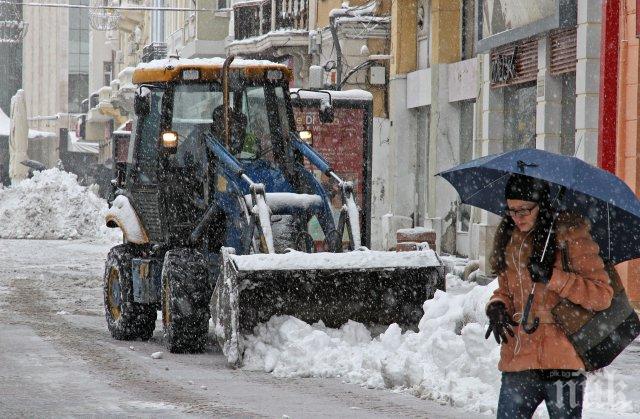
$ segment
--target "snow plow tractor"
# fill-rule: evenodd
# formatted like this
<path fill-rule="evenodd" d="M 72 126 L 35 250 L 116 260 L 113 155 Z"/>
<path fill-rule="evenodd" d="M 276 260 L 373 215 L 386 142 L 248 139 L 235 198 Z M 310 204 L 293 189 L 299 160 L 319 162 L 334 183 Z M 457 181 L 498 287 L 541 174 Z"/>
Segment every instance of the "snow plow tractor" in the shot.
<path fill-rule="evenodd" d="M 115 339 L 149 339 L 153 334 L 157 309 L 162 313 L 164 343 L 171 352 L 202 352 L 206 346 L 210 316 L 215 337 L 231 365 L 241 364 L 243 351 L 241 335 L 274 315 L 293 315 L 307 322 L 323 321 L 327 326 L 339 326 L 350 319 L 365 323 L 415 325 L 421 319 L 423 302 L 444 286 L 444 268 L 434 251 L 394 252 L 370 251 L 361 245 L 358 207 L 355 202 L 352 183 L 342 180 L 325 160 L 297 133 L 288 90 L 292 74 L 286 66 L 265 61 L 229 59 L 167 59 L 138 65 L 132 78 L 138 89 L 134 105 L 136 113 L 125 173 L 117 173 L 106 219 L 107 226 L 123 230 L 124 243 L 113 248 L 107 258 L 104 280 L 104 300 L 107 326 Z M 312 166 L 333 180 L 341 193 L 342 205 L 333 216 L 328 194 L 311 170 Z M 307 226 L 314 216 L 321 226 L 327 252 L 316 253 Z M 324 107 L 324 120 L 331 120 L 330 107 Z"/>

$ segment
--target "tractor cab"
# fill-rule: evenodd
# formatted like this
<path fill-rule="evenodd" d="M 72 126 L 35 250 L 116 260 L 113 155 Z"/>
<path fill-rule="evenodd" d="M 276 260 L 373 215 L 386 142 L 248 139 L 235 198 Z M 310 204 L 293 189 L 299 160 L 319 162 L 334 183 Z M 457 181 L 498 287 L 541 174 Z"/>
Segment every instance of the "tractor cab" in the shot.
<path fill-rule="evenodd" d="M 148 198 L 135 200 L 147 203 L 137 208 L 145 224 L 156 226 L 150 229 L 151 241 L 187 243 L 191 233 L 212 203 L 217 202 L 215 222 L 209 223 L 207 234 L 202 234 L 204 245 L 212 251 L 225 243 L 232 243 L 240 254 L 248 253 L 249 241 L 240 239 L 249 221 L 249 216 L 240 219 L 231 213 L 248 213 L 244 202 L 238 202 L 237 196 L 251 197 L 250 185 L 222 164 L 211 148 L 211 142 L 222 146 L 254 182 L 262 184 L 269 193 L 318 194 L 323 198 L 326 194 L 304 167 L 302 154 L 292 146 L 291 140 L 297 136 L 293 114 L 288 96 L 289 70 L 282 65 L 230 67 L 227 82 L 227 107 L 225 111 L 225 85 L 219 66 L 197 64 L 188 60 L 175 60 L 176 64 L 169 75 L 152 67 L 135 70 L 134 81 L 140 86 L 136 101 L 137 125 L 130 155 L 132 161 L 127 178 L 127 189 L 135 196 Z M 303 214 L 287 214 L 275 220 L 288 225 L 282 231 L 300 230 L 295 235 L 305 229 L 308 217 Z M 332 217 L 320 217 L 329 230 L 334 230 Z M 319 212 L 330 214 L 328 206 Z M 293 247 L 290 238 L 284 247 Z"/>

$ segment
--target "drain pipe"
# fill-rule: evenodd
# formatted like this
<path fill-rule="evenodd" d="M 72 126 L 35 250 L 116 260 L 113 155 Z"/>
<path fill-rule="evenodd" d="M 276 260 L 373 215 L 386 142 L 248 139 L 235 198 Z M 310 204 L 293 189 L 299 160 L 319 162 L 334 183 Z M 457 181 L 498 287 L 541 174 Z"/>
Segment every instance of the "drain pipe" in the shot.
<path fill-rule="evenodd" d="M 619 52 L 619 24 L 620 0 L 604 0 L 602 6 L 602 26 L 600 62 L 600 82 L 598 144 L 598 166 L 603 169 L 615 174 L 616 168 L 616 145 L 617 131 Z"/>
<path fill-rule="evenodd" d="M 336 51 L 336 82 L 337 90 L 341 90 L 342 68 L 342 54 L 337 32 L 337 28 L 335 24 L 336 15 L 331 15 L 329 21 L 331 34 L 332 36 L 334 47 Z"/>

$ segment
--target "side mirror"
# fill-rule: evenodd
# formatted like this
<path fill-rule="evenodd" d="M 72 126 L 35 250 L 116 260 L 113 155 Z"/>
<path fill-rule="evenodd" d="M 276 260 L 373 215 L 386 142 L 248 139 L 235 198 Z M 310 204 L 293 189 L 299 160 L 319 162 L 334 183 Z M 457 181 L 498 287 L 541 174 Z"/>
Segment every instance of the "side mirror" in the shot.
<path fill-rule="evenodd" d="M 334 120 L 334 111 L 332 105 L 329 101 L 323 101 L 321 104 L 319 114 L 319 118 L 321 123 L 332 123 Z"/>
<path fill-rule="evenodd" d="M 150 106 L 149 95 L 141 96 L 140 94 L 136 93 L 134 100 L 134 111 L 136 115 L 140 117 L 148 115 L 150 110 Z"/>
<path fill-rule="evenodd" d="M 178 141 L 178 134 L 173 131 L 166 131 L 161 133 L 161 145 L 163 150 L 168 153 L 172 154 L 177 151 Z"/>

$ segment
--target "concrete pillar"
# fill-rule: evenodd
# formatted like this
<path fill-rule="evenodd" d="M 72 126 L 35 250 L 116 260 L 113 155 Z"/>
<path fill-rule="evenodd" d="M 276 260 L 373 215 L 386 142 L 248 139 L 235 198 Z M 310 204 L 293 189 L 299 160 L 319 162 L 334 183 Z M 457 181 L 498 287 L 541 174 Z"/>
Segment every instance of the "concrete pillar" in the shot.
<path fill-rule="evenodd" d="M 404 74 L 416 70 L 417 66 L 417 0 L 398 0 L 393 2 L 391 9 L 391 53 L 392 57 L 390 65 L 390 70 L 391 76 L 398 74 Z"/>
<path fill-rule="evenodd" d="M 504 97 L 502 89 L 492 89 L 490 85 L 490 54 L 484 54 L 478 57 L 481 70 L 481 120 L 481 133 L 479 139 L 481 143 L 481 156 L 498 153 L 503 151 L 504 125 Z"/>
<path fill-rule="evenodd" d="M 417 112 L 407 109 L 407 75 L 395 75 L 390 78 L 389 87 L 389 119 L 374 118 L 374 133 L 372 153 L 372 248 L 377 249 L 386 249 L 395 246 L 395 233 L 398 228 L 412 228 L 417 198 L 416 190 L 417 152 L 416 136 L 417 128 Z"/>
<path fill-rule="evenodd" d="M 549 37 L 545 37 L 538 40 L 538 64 L 537 87 L 536 122 L 536 148 L 559 154 L 561 153 L 562 91 L 562 78 L 554 76 L 550 74 L 550 46 Z"/>
<path fill-rule="evenodd" d="M 492 89 L 490 85 L 490 54 L 483 54 L 478 56 L 479 69 L 481 76 L 480 103 L 479 134 L 477 138 L 478 144 L 473 148 L 481 153 L 477 157 L 503 152 L 504 121 L 504 97 L 502 89 Z M 480 271 L 488 274 L 491 270 L 489 262 L 496 227 L 500 221 L 500 217 L 485 211 L 480 211 L 479 222 L 472 224 L 470 234 L 471 238 L 470 257 L 480 261 Z"/>
<path fill-rule="evenodd" d="M 416 113 L 407 108 L 407 73 L 415 71 L 417 63 L 417 21 L 415 17 L 417 12 L 417 0 L 398 0 L 391 5 L 391 52 L 392 58 L 389 65 L 389 119 L 388 138 L 384 138 L 385 129 L 379 128 L 380 141 L 385 142 L 374 145 L 373 152 L 385 153 L 374 157 L 372 196 L 372 232 L 378 232 L 372 241 L 375 246 L 388 247 L 395 243 L 395 232 L 396 228 L 411 227 L 416 206 L 416 172 L 417 168 L 416 137 Z M 382 214 L 382 219 L 375 218 Z M 373 227 L 376 222 L 380 225 Z"/>
<path fill-rule="evenodd" d="M 428 194 L 428 223 L 431 227 L 440 232 L 437 236 L 437 250 L 453 254 L 456 250 L 456 221 L 457 209 L 454 204 L 458 198 L 456 191 L 443 179 L 434 175 L 439 172 L 451 168 L 459 163 L 460 137 L 460 110 L 458 106 L 449 102 L 448 77 L 448 64 L 436 64 L 431 67 L 432 84 L 431 89 L 431 110 L 428 154 L 429 158 L 428 169 L 429 173 Z"/>
<path fill-rule="evenodd" d="M 598 147 L 599 88 L 600 72 L 600 52 L 602 0 L 578 0 L 577 29 L 577 55 L 576 78 L 576 131 L 575 136 L 576 156 L 592 164 L 597 165 Z"/>
<path fill-rule="evenodd" d="M 407 81 L 406 77 L 397 76 L 391 80 L 389 92 L 391 125 L 390 130 L 390 139 L 391 143 L 388 156 L 389 172 L 388 184 L 390 193 L 392 197 L 390 211 L 395 215 L 411 217 L 414 212 L 416 204 L 415 199 L 416 183 L 415 174 L 417 169 L 416 140 L 417 123 L 415 113 L 407 109 L 407 103 L 406 99 L 407 89 L 406 85 Z"/>
<path fill-rule="evenodd" d="M 391 207 L 392 197 L 389 192 L 390 188 L 389 183 L 390 173 L 389 157 L 391 153 L 390 128 L 390 119 L 374 117 L 372 127 L 372 170 L 371 193 L 371 248 L 374 250 L 386 250 L 388 239 L 390 235 L 383 225 L 384 216 L 391 212 Z"/>
<path fill-rule="evenodd" d="M 431 0 L 431 34 L 432 38 L 431 43 L 431 64 L 444 63 L 451 63 L 460 60 L 461 54 L 460 28 L 461 10 L 460 2 L 448 0 Z M 406 23 L 402 22 L 403 28 Z"/>

